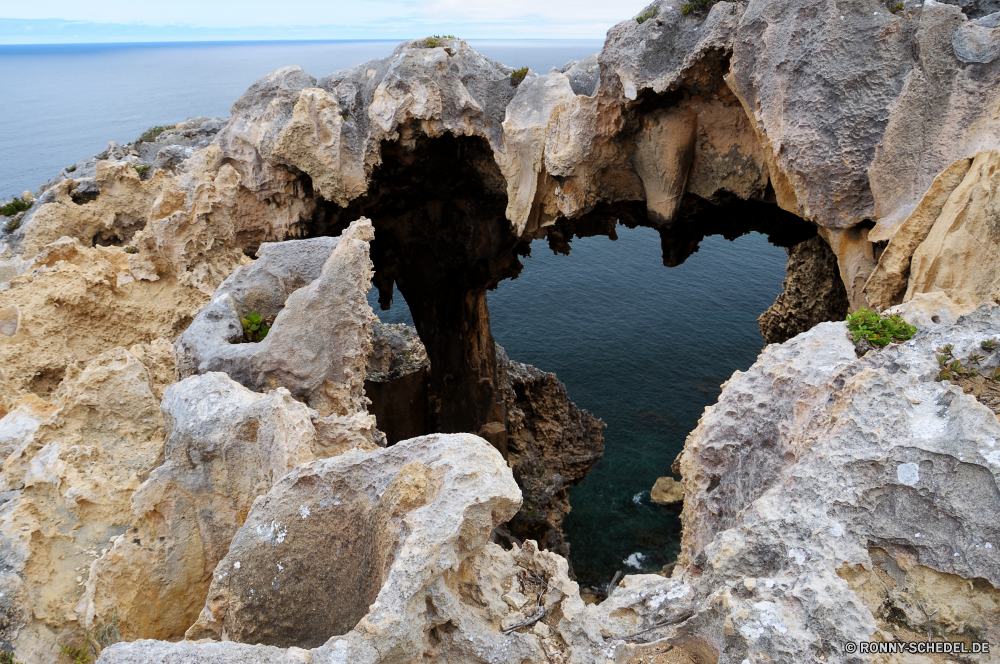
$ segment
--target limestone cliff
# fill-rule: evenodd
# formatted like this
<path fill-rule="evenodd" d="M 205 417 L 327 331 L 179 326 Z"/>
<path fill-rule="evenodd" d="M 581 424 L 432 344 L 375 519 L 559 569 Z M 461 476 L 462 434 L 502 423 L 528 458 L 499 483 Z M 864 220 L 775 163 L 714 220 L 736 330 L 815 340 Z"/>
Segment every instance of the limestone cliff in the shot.
<path fill-rule="evenodd" d="M 34 206 L 0 230 L 0 559 L 0 639 L 18 660 L 55 664 L 60 644 L 101 653 L 101 662 L 405 662 L 626 662 L 669 646 L 682 661 L 863 661 L 842 647 L 852 641 L 939 638 L 997 641 L 997 421 L 990 395 L 936 380 L 935 348 L 951 345 L 965 357 L 998 335 L 997 140 L 1000 136 L 1000 14 L 993 0 L 910 3 L 755 0 L 691 12 L 662 0 L 610 30 L 603 50 L 592 58 L 522 79 L 457 39 L 405 41 L 390 56 L 318 79 L 294 66 L 263 76 L 236 102 L 228 121 L 197 119 L 130 146 L 112 146 L 41 188 Z M 705 235 L 762 232 L 789 251 L 787 290 L 760 322 L 770 344 L 749 371 L 735 374 L 692 432 L 676 468 L 684 484 L 683 551 L 672 577 L 627 576 L 600 605 L 585 606 L 572 582 L 559 529 L 568 491 L 601 455 L 601 422 L 573 405 L 554 376 L 507 360 L 492 339 L 486 292 L 519 271 L 530 241 L 545 237 L 554 251 L 569 252 L 573 237 L 613 234 L 617 223 L 658 228 L 666 266 L 681 264 Z M 898 306 L 922 328 L 912 341 L 858 357 L 842 323 L 822 322 L 862 305 Z M 417 333 L 404 341 L 374 324 L 364 295 L 373 282 L 387 308 L 397 286 L 413 316 Z M 240 319 L 254 307 L 275 323 L 268 339 L 242 344 Z M 991 349 L 982 368 L 998 366 Z"/>

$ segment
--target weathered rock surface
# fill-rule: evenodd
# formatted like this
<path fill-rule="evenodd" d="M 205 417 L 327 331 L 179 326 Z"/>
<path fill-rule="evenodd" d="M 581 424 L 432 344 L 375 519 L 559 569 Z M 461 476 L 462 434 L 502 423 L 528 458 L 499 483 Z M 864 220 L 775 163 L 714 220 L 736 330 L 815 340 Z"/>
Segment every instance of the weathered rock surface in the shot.
<path fill-rule="evenodd" d="M 117 628 L 124 638 L 179 638 L 195 620 L 203 606 L 213 571 L 224 556 L 237 529 L 246 519 L 254 500 L 298 465 L 342 453 L 339 441 L 326 439 L 314 422 L 320 421 L 318 413 L 292 398 L 283 387 L 266 394 L 253 393 L 219 372 L 184 379 L 167 389 L 161 407 L 172 430 L 162 450 L 163 461 L 136 490 L 131 500 L 132 525 L 92 566 L 79 612 L 90 630 L 117 617 Z M 362 440 L 365 450 L 375 446 Z"/>
<path fill-rule="evenodd" d="M 0 574 L 3 643 L 15 650 L 19 661 L 55 664 L 59 657 L 58 643 L 82 647 L 84 639 L 84 617 L 77 606 L 84 592 L 84 582 L 98 558 L 110 547 L 109 540 L 125 532 L 132 520 L 129 498 L 155 465 L 164 443 L 164 422 L 151 387 L 157 381 L 135 354 L 119 347 L 101 355 L 81 369 L 71 365 L 51 404 L 31 395 L 22 398 L 0 422 L 0 436 L 6 452 L 2 475 L 3 503 L 0 507 L 0 535 L 3 570 Z M 156 352 L 138 352 L 152 360 Z"/>
<path fill-rule="evenodd" d="M 375 318 L 365 296 L 371 285 L 372 270 L 368 244 L 373 238 L 371 223 L 366 219 L 357 220 L 337 238 L 323 238 L 262 246 L 259 261 L 236 271 L 220 288 L 176 343 L 180 375 L 220 370 L 251 389 L 285 388 L 325 416 L 352 416 L 365 412 L 364 378 L 371 349 L 371 324 Z M 273 322 L 267 337 L 257 343 L 243 343 L 242 318 L 252 311 Z"/>
<path fill-rule="evenodd" d="M 726 385 L 718 404 L 707 409 L 676 464 L 685 484 L 684 535 L 676 578 L 696 579 L 700 588 L 716 587 L 702 602 L 700 635 L 714 643 L 723 662 L 766 656 L 773 661 L 800 661 L 804 656 L 855 662 L 842 648 L 847 641 L 926 639 L 930 630 L 936 639 L 975 640 L 997 638 L 993 612 L 1000 595 L 1000 561 L 992 505 L 1000 501 L 998 453 L 994 451 L 1000 424 L 991 410 L 947 382 L 936 382 L 935 348 L 952 343 L 959 357 L 980 349 L 980 341 L 998 336 L 1000 308 L 988 305 L 952 324 L 938 324 L 920 331 L 913 340 L 857 358 L 842 323 L 824 323 L 782 345 L 768 346 L 748 373 L 737 372 Z M 993 351 L 983 363 L 986 372 L 1000 362 Z M 952 593 L 964 582 L 963 601 L 956 603 Z"/>
<path fill-rule="evenodd" d="M 565 386 L 555 375 L 521 363 L 510 361 L 502 349 L 498 349 L 502 383 L 501 393 L 506 404 L 509 463 L 523 496 L 523 505 L 507 525 L 510 535 L 521 540 L 532 539 L 546 549 L 568 557 L 569 547 L 561 528 L 563 518 L 570 512 L 569 489 L 581 482 L 604 454 L 603 430 L 607 425 L 587 411 L 578 408 L 568 397 Z"/>
<path fill-rule="evenodd" d="M 757 319 L 761 334 L 768 343 L 782 343 L 822 322 L 843 320 L 849 310 L 849 302 L 838 269 L 837 258 L 822 237 L 817 236 L 788 249 L 788 261 L 786 267 L 786 280 L 782 283 L 783 290 L 773 305 Z"/>
<path fill-rule="evenodd" d="M 34 267 L 27 273 L 10 279 L 8 288 L 0 291 L 0 317 L 4 322 L 0 330 L 0 415 L 5 414 L 20 399 L 32 395 L 49 400 L 69 372 L 81 370 L 94 358 L 112 348 L 152 344 L 157 339 L 172 339 L 188 325 L 207 298 L 199 289 L 182 286 L 175 277 L 166 275 L 154 281 L 135 278 L 130 265 L 131 256 L 118 247 L 85 247 L 75 239 L 65 238 L 47 246 L 30 262 Z M 173 382 L 173 359 L 170 351 L 169 368 L 169 382 Z"/>

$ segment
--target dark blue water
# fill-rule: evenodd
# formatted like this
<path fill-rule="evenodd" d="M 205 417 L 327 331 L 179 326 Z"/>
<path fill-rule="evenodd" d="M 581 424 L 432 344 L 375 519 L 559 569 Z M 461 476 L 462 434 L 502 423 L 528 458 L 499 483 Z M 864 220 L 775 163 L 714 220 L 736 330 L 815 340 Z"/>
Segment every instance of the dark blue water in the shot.
<path fill-rule="evenodd" d="M 618 227 L 618 241 L 600 237 L 573 240 L 570 256 L 554 255 L 544 240 L 536 241 L 519 279 L 503 282 L 488 298 L 494 337 L 511 358 L 554 373 L 566 384 L 571 400 L 607 422 L 605 456 L 581 485 L 571 490 L 572 511 L 565 523 L 574 569 L 584 584 L 607 584 L 615 572 L 656 571 L 676 558 L 679 548 L 679 510 L 651 504 L 648 492 L 658 477 L 670 474 L 670 467 L 706 406 L 715 402 L 722 383 L 735 371 L 749 368 L 764 345 L 755 320 L 780 294 L 787 254 L 756 233 L 730 242 L 716 235 L 703 240 L 699 251 L 677 268 L 663 267 L 659 235 L 653 229 Z M 412 322 L 398 293 L 392 310 L 378 313 L 386 322 Z M 624 563 L 634 553 L 640 569 Z M 379 311 L 373 289 L 371 299 L 374 310 Z"/>
<path fill-rule="evenodd" d="M 663 268 L 658 235 L 653 230 L 619 228 L 617 242 L 602 237 L 574 240 L 570 256 L 554 256 L 543 241 L 536 242 L 519 279 L 502 283 L 489 297 L 494 336 L 512 358 L 558 374 L 575 403 L 607 421 L 605 458 L 571 495 L 573 510 L 566 522 L 574 567 L 584 583 L 606 583 L 616 570 L 639 571 L 623 562 L 635 553 L 643 554 L 642 570 L 655 570 L 676 556 L 679 528 L 676 512 L 649 503 L 648 491 L 657 477 L 666 473 L 706 405 L 714 403 L 720 384 L 735 370 L 749 368 L 763 344 L 754 320 L 780 293 L 786 254 L 756 234 L 731 242 L 711 236 L 683 266 Z M 102 150 L 110 139 L 128 143 L 151 125 L 171 124 L 188 117 L 227 115 L 232 102 L 257 78 L 281 66 L 297 64 L 317 77 L 391 52 L 396 43 L 347 41 L 43 46 L 0 46 L 0 79 L 17 88 L 0 106 L 0 197 L 36 188 L 66 165 Z M 600 41 L 472 41 L 481 52 L 507 64 L 542 71 L 599 51 Z M 393 310 L 379 313 L 388 322 L 410 322 L 402 297 L 396 296 Z"/>

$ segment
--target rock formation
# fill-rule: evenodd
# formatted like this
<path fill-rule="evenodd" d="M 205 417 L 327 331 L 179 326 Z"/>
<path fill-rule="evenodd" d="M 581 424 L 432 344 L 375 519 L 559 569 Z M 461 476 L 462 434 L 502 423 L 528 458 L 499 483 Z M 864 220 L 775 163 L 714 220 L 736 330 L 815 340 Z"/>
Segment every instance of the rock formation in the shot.
<path fill-rule="evenodd" d="M 994 0 L 911 3 L 754 0 L 689 11 L 660 0 L 613 28 L 597 56 L 521 79 L 458 39 L 405 41 L 390 56 L 318 79 L 293 66 L 262 77 L 235 103 L 229 120 L 199 118 L 77 164 L 40 189 L 34 205 L 0 230 L 0 552 L 0 639 L 19 661 L 56 663 L 59 644 L 101 653 L 101 662 L 397 662 L 413 660 L 589 663 L 651 658 L 669 646 L 679 661 L 863 661 L 845 643 L 939 638 L 998 641 L 997 612 L 998 398 L 963 382 L 937 381 L 936 348 L 951 344 L 963 358 L 983 348 L 982 371 L 999 366 L 989 344 L 1000 324 L 996 281 L 1000 8 Z M 508 360 L 492 339 L 486 292 L 517 273 L 533 239 L 546 238 L 554 252 L 569 252 L 573 237 L 613 234 L 617 223 L 658 228 L 666 266 L 683 263 L 706 234 L 764 233 L 789 252 L 785 292 L 760 321 L 769 345 L 749 372 L 735 374 L 690 436 L 675 469 L 683 477 L 683 542 L 674 576 L 630 575 L 598 605 L 585 605 L 571 577 L 560 528 L 568 493 L 602 454 L 601 421 L 573 406 L 555 376 Z M 896 307 L 922 328 L 914 340 L 859 356 L 840 320 L 848 308 Z M 387 309 L 396 286 L 413 315 L 416 331 L 376 325 L 364 297 L 372 281 Z M 263 341 L 242 344 L 241 318 L 254 310 L 274 325 Z"/>

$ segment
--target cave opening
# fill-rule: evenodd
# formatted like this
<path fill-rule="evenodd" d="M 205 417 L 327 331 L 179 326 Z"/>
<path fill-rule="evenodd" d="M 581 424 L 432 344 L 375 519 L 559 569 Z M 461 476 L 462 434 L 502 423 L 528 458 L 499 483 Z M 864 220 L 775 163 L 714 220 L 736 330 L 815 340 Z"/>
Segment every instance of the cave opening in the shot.
<path fill-rule="evenodd" d="M 766 201 L 747 201 L 733 197 L 710 202 L 687 194 L 673 223 L 657 225 L 650 221 L 643 200 L 598 205 L 588 214 L 538 229 L 529 237 L 515 237 L 506 216 L 506 185 L 486 140 L 476 137 L 428 137 L 416 128 L 404 127 L 399 141 L 382 143 L 381 162 L 374 170 L 368 192 L 345 208 L 319 200 L 309 235 L 334 235 L 361 215 L 371 219 L 377 233 L 371 247 L 379 305 L 398 312 L 382 318 L 398 321 L 400 304 L 408 311 L 429 357 L 427 372 L 380 384 L 366 383 L 366 391 L 389 443 L 430 432 L 469 432 L 479 434 L 508 456 L 507 410 L 498 389 L 498 359 L 493 335 L 513 359 L 556 374 L 568 387 L 569 398 L 610 424 L 607 459 L 575 493 L 573 510 L 565 524 L 575 547 L 570 556 L 577 574 L 586 583 L 606 582 L 614 570 L 649 571 L 675 553 L 680 532 L 677 512 L 649 504 L 648 492 L 657 475 L 666 475 L 688 432 L 734 370 L 748 368 L 764 345 L 755 320 L 781 294 L 787 256 L 784 250 L 816 237 L 816 227 Z M 527 517 L 512 533 L 569 554 L 558 525 Z M 605 471 L 617 465 L 629 481 L 615 483 Z M 638 305 L 646 314 L 621 308 L 624 304 Z M 604 373 L 588 374 L 587 366 L 600 368 Z"/>

